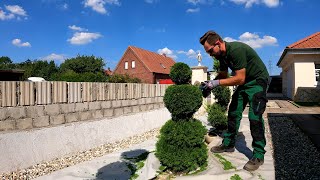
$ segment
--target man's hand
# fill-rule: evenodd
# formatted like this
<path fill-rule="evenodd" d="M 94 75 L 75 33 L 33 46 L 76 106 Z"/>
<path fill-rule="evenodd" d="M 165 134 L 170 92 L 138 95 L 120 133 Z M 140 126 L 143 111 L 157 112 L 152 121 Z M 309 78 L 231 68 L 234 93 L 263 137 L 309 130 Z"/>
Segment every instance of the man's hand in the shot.
<path fill-rule="evenodd" d="M 220 81 L 218 80 L 211 80 L 203 82 L 206 84 L 207 88 L 209 88 L 211 90 L 216 87 L 220 85 Z"/>
<path fill-rule="evenodd" d="M 203 97 L 205 97 L 205 98 L 210 95 L 211 91 L 213 88 L 218 86 L 219 84 L 219 80 L 213 80 L 209 81 L 201 82 L 201 83 L 200 87 L 199 87 L 202 92 Z"/>

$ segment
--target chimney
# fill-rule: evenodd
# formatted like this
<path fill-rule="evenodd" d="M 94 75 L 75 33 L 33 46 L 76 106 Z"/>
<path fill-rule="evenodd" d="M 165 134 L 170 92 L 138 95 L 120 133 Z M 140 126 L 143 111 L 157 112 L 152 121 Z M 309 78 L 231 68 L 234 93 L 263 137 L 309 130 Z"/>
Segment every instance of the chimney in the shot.
<path fill-rule="evenodd" d="M 166 54 L 165 53 L 161 54 L 165 57 L 166 57 Z"/>

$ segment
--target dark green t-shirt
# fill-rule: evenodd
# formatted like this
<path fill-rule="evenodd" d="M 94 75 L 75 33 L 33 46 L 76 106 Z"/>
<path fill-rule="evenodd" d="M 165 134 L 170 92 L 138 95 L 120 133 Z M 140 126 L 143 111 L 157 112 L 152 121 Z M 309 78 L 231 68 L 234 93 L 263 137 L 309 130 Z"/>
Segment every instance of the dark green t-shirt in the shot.
<path fill-rule="evenodd" d="M 221 61 L 220 62 L 220 70 L 223 71 L 227 71 L 228 67 L 233 71 L 238 70 L 245 68 L 246 70 L 246 77 L 245 81 L 246 83 L 251 81 L 255 79 L 263 79 L 267 80 L 269 77 L 269 75 L 265 65 L 256 52 L 248 45 L 244 43 L 240 42 L 225 42 L 226 44 L 226 56 L 223 57 L 217 60 Z"/>

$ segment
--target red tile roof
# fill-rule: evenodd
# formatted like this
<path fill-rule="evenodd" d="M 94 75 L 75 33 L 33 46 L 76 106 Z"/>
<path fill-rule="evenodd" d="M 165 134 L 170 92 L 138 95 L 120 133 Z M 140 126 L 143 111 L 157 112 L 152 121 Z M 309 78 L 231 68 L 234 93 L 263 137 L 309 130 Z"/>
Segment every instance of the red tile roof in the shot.
<path fill-rule="evenodd" d="M 292 44 L 287 47 L 287 48 L 296 49 L 313 48 L 319 48 L 320 46 L 320 32 L 317 32 L 313 34 Z"/>
<path fill-rule="evenodd" d="M 175 61 L 171 58 L 164 55 L 162 55 L 146 50 L 137 47 L 131 46 L 129 46 L 129 47 L 139 58 L 151 72 L 166 74 L 169 74 L 170 72 L 170 67 L 174 65 L 175 63 Z"/>

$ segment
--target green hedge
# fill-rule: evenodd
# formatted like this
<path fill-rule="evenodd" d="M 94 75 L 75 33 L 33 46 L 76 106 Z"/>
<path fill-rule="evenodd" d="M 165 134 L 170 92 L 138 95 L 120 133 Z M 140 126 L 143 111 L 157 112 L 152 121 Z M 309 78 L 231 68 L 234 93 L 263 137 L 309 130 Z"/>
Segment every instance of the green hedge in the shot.
<path fill-rule="evenodd" d="M 219 86 L 215 88 L 212 91 L 213 95 L 214 95 L 217 102 L 217 104 L 219 104 L 225 111 L 228 107 L 228 105 L 230 101 L 231 95 L 231 94 L 230 90 L 228 86 Z"/>
<path fill-rule="evenodd" d="M 210 105 L 208 109 L 208 122 L 213 126 L 216 131 L 220 131 L 226 129 L 227 127 L 227 115 L 225 113 L 225 109 L 218 104 L 216 103 L 211 105 Z"/>

